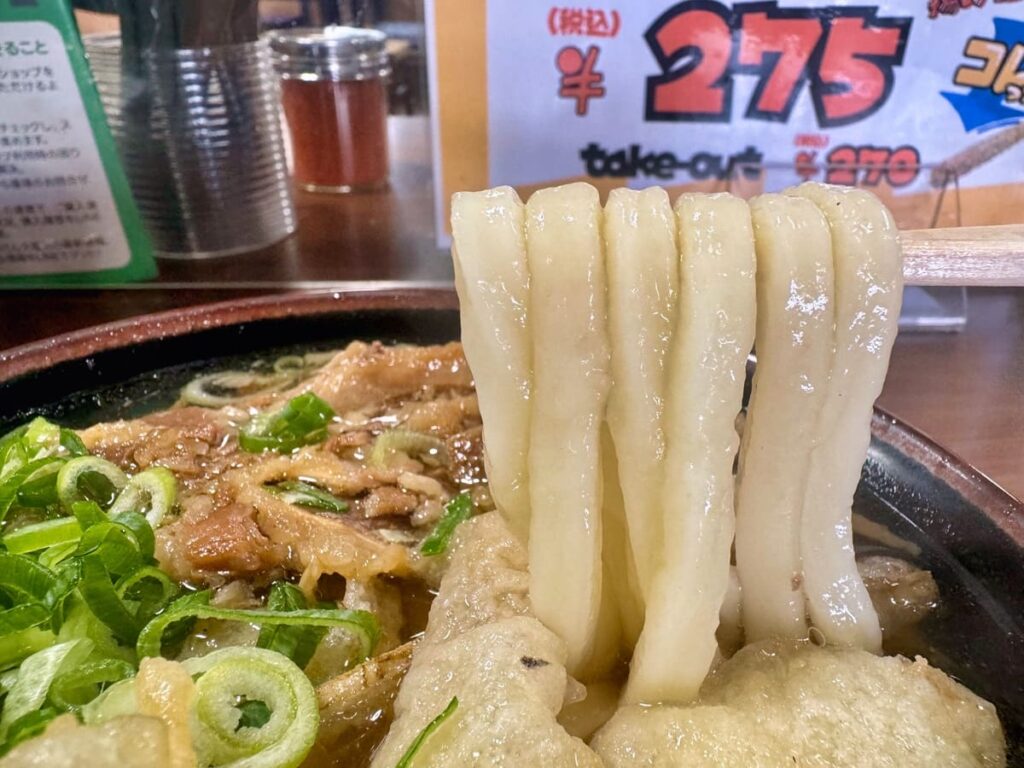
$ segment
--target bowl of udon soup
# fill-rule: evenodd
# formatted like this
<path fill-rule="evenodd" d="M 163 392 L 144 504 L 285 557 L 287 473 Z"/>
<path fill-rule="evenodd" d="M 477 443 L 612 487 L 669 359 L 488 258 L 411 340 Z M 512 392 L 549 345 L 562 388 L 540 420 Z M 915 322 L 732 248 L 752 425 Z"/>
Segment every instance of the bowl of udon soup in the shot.
<path fill-rule="evenodd" d="M 1022 504 L 931 441 L 873 406 L 885 377 L 901 299 L 901 257 L 893 219 L 874 197 L 859 191 L 811 184 L 753 199 L 616 189 L 603 205 L 587 184 L 536 191 L 525 203 L 509 187 L 455 196 L 452 221 L 456 291 L 432 289 L 289 295 L 207 306 L 98 328 L 10 351 L 0 358 L 0 766 L 375 766 L 996 766 L 1021 764 L 1024 520 Z"/>

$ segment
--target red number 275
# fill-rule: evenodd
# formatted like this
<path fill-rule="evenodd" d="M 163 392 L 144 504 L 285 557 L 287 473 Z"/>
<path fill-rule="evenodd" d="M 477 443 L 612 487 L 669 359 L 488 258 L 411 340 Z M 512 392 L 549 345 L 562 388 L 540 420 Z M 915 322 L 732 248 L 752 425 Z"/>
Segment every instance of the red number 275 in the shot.
<path fill-rule="evenodd" d="M 756 75 L 757 82 L 744 116 L 769 121 L 786 121 L 807 82 L 820 127 L 832 127 L 853 123 L 877 111 L 888 99 L 894 82 L 894 67 L 901 66 L 912 18 L 878 18 L 877 9 L 861 7 L 780 9 L 775 2 L 738 3 L 732 8 L 714 0 L 686 0 L 665 11 L 647 30 L 645 38 L 663 72 L 647 78 L 646 120 L 727 122 L 731 119 L 733 77 L 737 74 Z"/>

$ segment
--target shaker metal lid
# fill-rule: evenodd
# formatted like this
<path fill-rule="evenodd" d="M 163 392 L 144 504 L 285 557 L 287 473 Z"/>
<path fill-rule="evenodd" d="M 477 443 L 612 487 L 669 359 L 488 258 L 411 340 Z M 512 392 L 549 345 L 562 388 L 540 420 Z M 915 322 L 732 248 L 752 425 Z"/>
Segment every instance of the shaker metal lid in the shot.
<path fill-rule="evenodd" d="M 390 72 L 388 56 L 385 47 L 386 35 L 376 30 L 343 26 L 330 26 L 323 28 L 298 28 L 272 31 L 266 37 L 273 52 L 275 67 L 281 76 L 294 78 L 367 79 L 385 76 Z"/>

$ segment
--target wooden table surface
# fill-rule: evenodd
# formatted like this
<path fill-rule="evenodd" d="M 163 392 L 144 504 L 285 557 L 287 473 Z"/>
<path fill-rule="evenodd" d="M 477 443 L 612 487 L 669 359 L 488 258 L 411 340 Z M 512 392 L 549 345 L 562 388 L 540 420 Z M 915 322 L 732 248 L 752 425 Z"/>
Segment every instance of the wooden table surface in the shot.
<path fill-rule="evenodd" d="M 63 332 L 154 311 L 304 287 L 343 286 L 351 281 L 392 280 L 447 282 L 452 278 L 448 256 L 436 248 L 433 227 L 429 134 L 422 118 L 391 118 L 393 154 L 392 189 L 385 194 L 353 196 L 297 194 L 299 230 L 287 241 L 253 254 L 205 261 L 160 261 L 160 278 L 146 285 L 84 290 L 11 290 L 0 292 L 0 350 Z M 968 323 L 963 333 L 902 333 L 897 341 L 880 405 L 972 464 L 1019 498 L 1024 498 L 1024 290 L 971 289 Z"/>

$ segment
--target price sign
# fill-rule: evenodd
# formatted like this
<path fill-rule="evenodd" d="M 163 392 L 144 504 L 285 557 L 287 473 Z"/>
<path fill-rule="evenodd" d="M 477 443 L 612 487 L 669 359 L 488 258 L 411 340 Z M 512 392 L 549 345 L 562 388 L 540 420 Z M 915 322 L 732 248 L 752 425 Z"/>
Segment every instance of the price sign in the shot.
<path fill-rule="evenodd" d="M 747 194 L 775 190 L 807 179 L 872 188 L 890 204 L 903 226 L 928 226 L 936 203 L 947 205 L 937 223 L 998 223 L 1019 220 L 1024 204 L 1024 0 L 757 0 L 749 3 L 720 0 L 595 0 L 577 4 L 536 0 L 433 0 L 428 7 L 439 232 L 447 231 L 447 200 L 453 191 L 511 184 L 525 194 L 538 187 L 584 179 L 600 187 L 664 185 L 674 191 L 727 189 Z M 955 195 L 944 195 L 943 184 L 956 187 Z"/>
<path fill-rule="evenodd" d="M 655 20 L 644 36 L 662 71 L 646 79 L 646 120 L 730 122 L 733 115 L 733 86 L 736 76 L 747 74 L 756 79 L 744 112 L 746 119 L 787 122 L 804 89 L 813 101 L 818 127 L 829 128 L 857 122 L 880 110 L 892 93 L 895 67 L 901 65 L 912 17 L 878 18 L 877 9 L 832 7 L 783 9 L 773 4 L 728 5 L 704 0 L 691 0 L 675 5 Z"/>

